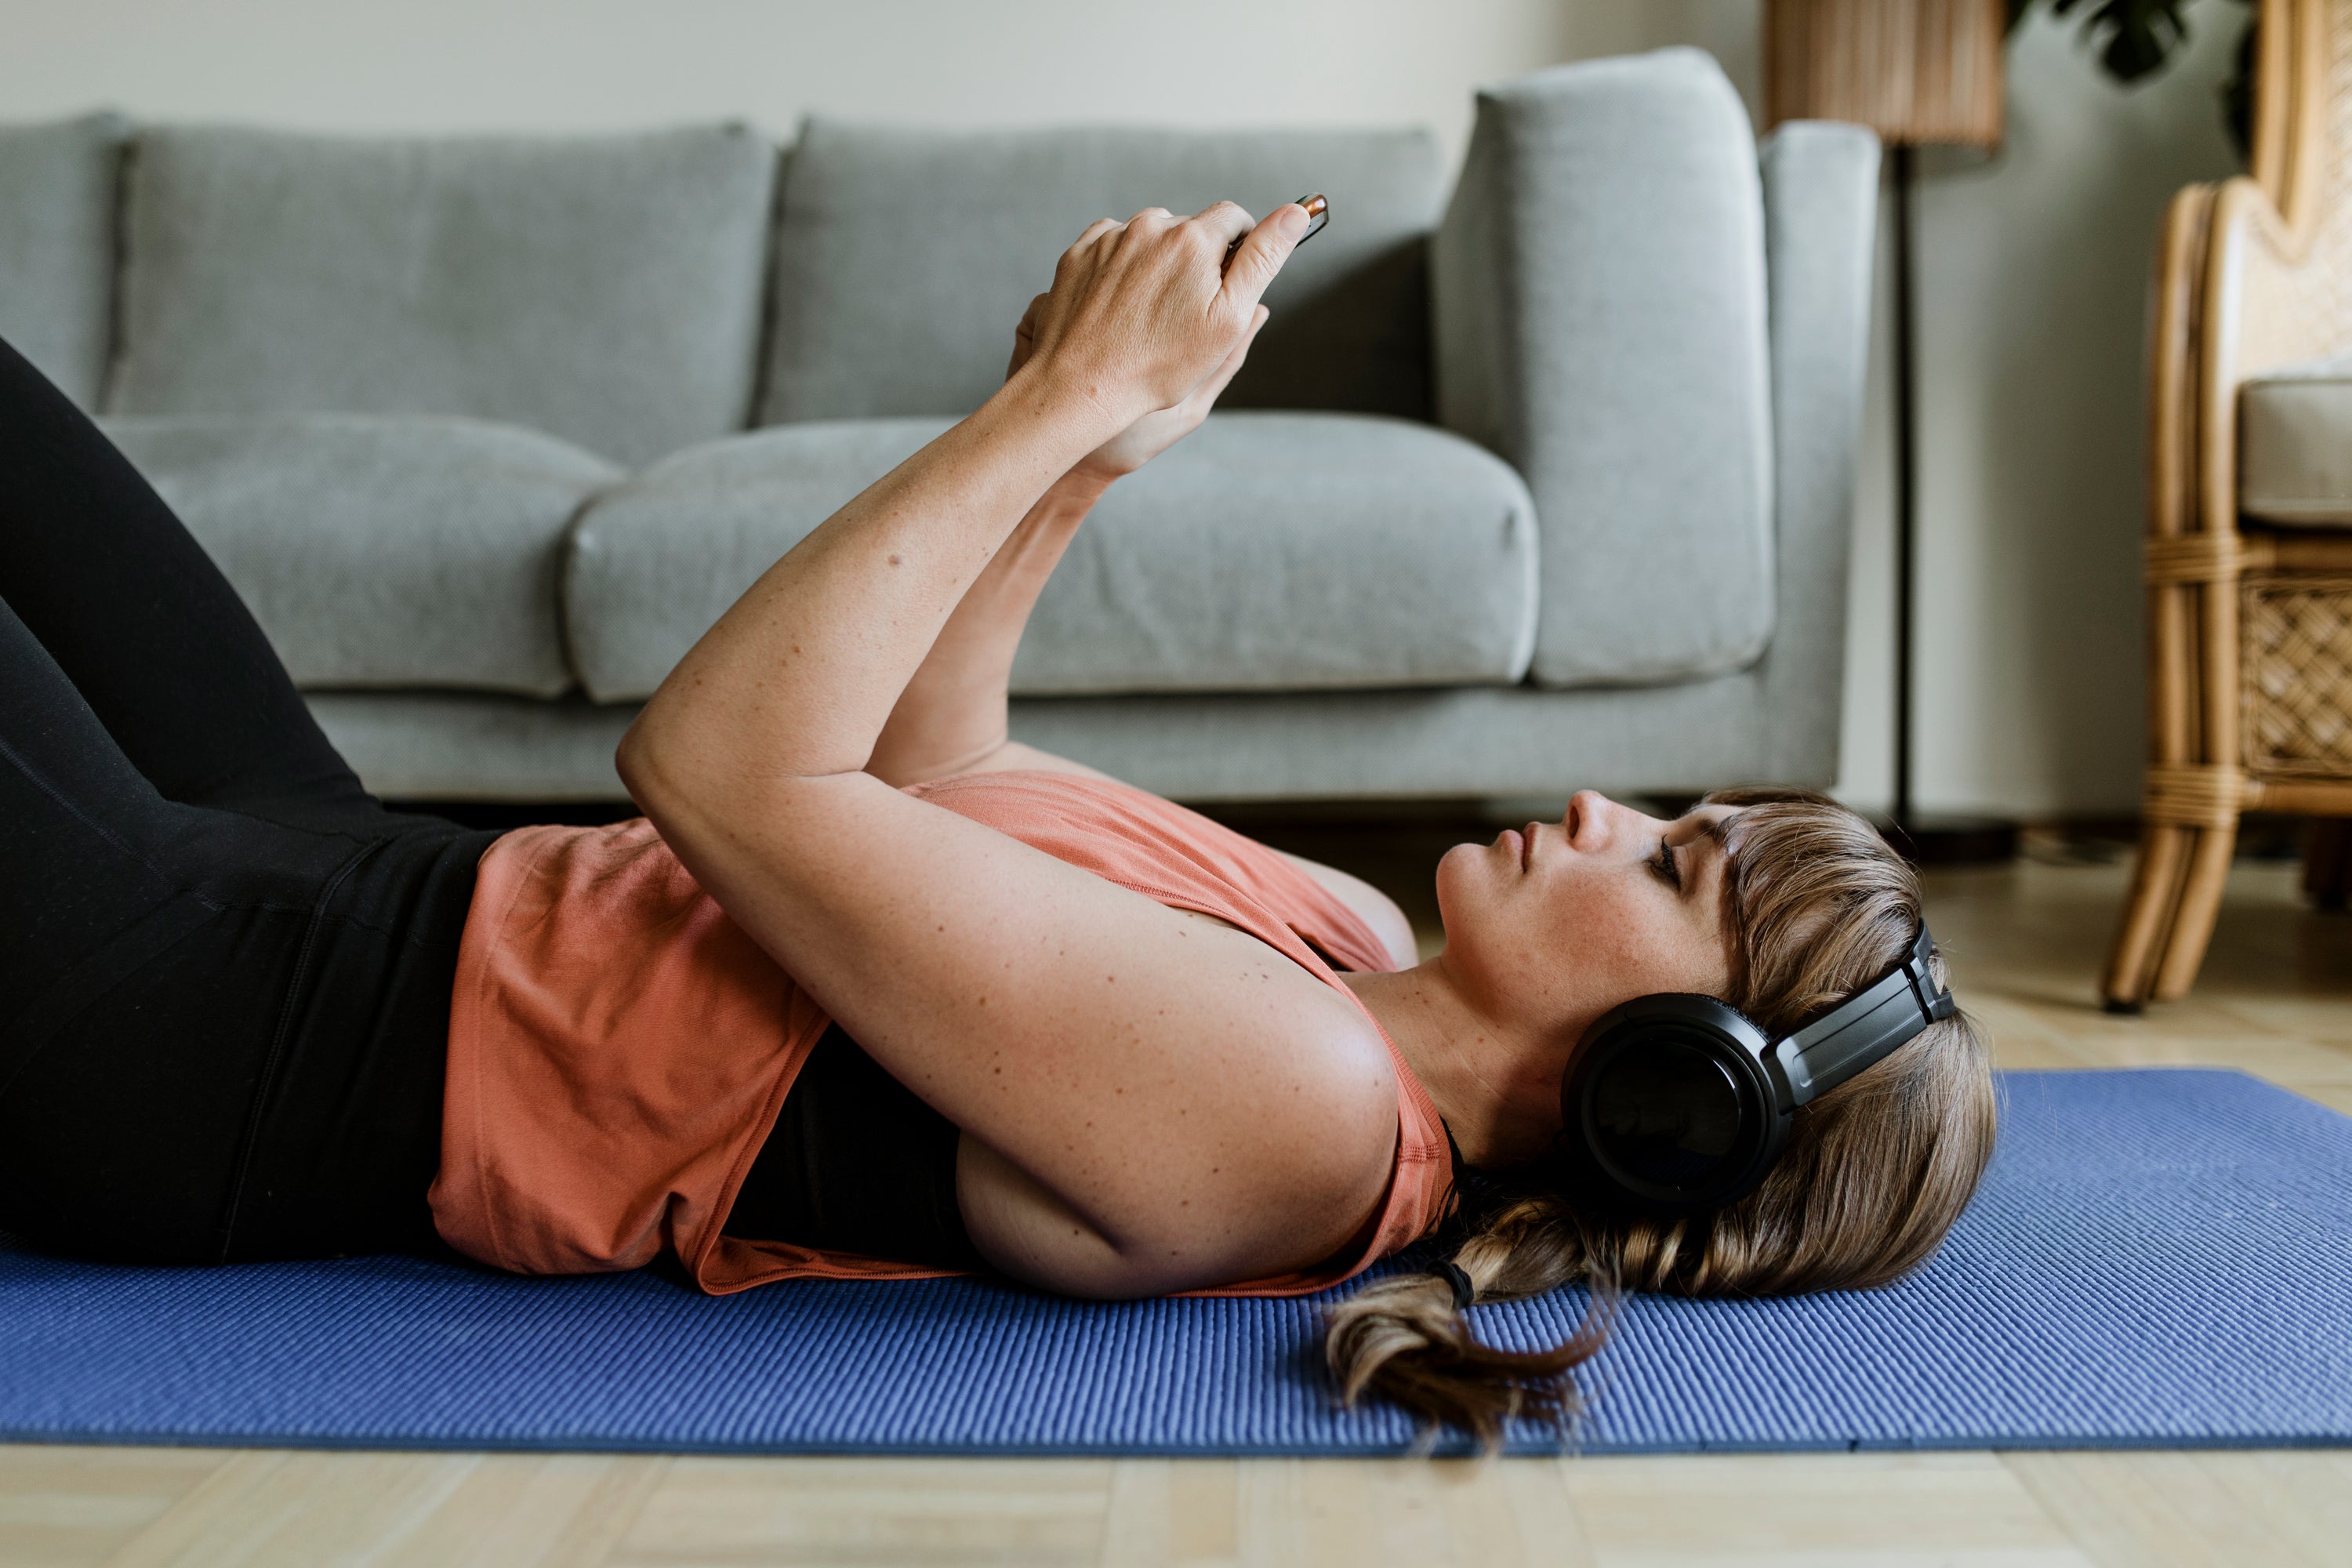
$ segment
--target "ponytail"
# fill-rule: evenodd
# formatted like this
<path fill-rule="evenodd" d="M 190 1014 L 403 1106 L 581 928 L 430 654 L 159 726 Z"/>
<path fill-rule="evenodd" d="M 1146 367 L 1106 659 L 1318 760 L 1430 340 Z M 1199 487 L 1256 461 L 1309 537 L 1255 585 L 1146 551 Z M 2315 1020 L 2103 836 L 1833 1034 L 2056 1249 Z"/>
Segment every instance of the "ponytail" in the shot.
<path fill-rule="evenodd" d="M 1499 1446 L 1506 1422 L 1527 1419 L 1564 1426 L 1581 1414 L 1581 1403 L 1570 1375 L 1605 1340 L 1613 1292 L 1596 1288 L 1592 1306 L 1570 1338 L 1549 1350 L 1524 1353 L 1485 1344 L 1472 1333 L 1464 1309 L 1472 1304 L 1537 1296 L 1589 1276 L 1587 1245 L 1566 1205 L 1554 1196 L 1529 1195 L 1511 1203 L 1460 1244 L 1437 1271 L 1400 1276 L 1363 1289 L 1333 1310 L 1326 1343 L 1327 1363 L 1345 1405 L 1373 1393 L 1432 1421 L 1470 1432 L 1490 1451 Z"/>

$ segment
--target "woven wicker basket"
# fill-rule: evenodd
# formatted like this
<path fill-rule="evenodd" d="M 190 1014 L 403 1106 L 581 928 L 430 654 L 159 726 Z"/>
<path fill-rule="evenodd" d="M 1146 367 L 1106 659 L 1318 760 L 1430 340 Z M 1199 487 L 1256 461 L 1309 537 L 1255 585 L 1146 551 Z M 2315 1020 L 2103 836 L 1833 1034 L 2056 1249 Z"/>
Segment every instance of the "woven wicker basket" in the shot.
<path fill-rule="evenodd" d="M 2242 710 L 2243 759 L 2248 771 L 2264 779 L 2352 778 L 2352 575 L 2326 577 L 2268 577 L 2245 582 L 2242 600 Z"/>

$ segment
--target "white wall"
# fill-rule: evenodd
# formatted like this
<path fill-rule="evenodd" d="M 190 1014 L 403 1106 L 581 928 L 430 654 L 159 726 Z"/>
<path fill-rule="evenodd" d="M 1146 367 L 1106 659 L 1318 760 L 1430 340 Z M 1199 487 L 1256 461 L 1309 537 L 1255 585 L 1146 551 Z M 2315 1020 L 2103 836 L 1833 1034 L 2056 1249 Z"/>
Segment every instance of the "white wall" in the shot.
<path fill-rule="evenodd" d="M 2006 146 L 1991 163 L 1923 176 L 1917 215 L 1921 462 L 1918 791 L 1926 807 L 1997 809 L 2032 817 L 2136 812 L 2145 727 L 2139 542 L 2145 524 L 2147 300 L 2163 208 L 2179 185 L 2235 172 L 2215 100 L 2245 8 L 2229 0 L 2201 0 L 2189 10 L 2194 47 L 2162 78 L 2125 90 L 2111 84 L 2064 28 L 2042 15 L 2012 45 Z M 1863 721 L 1850 726 L 1850 793 L 1867 795 L 1857 770 L 1884 749 Z"/>
<path fill-rule="evenodd" d="M 782 134 L 807 110 L 970 124 L 1109 120 L 1187 124 L 1425 122 L 1458 153 L 1475 84 L 1562 59 L 1689 41 L 1714 50 L 1753 106 L 1758 100 L 1758 0 L 0 0 L 0 120 L 30 119 L 107 103 L 147 118 L 199 118 L 349 130 L 589 129 L 735 115 Z M 2055 24 L 2035 23 L 2013 50 L 2009 143 L 1994 161 L 1928 174 L 1919 205 L 1924 606 L 1920 640 L 1919 786 L 1925 805 L 2047 816 L 2128 811 L 2136 803 L 2141 723 L 2137 542 L 2144 495 L 2141 358 L 2146 279 L 2163 200 L 2179 184 L 2228 171 L 2211 100 L 2241 8 L 2230 0 L 2196 0 L 2193 58 L 2156 82 L 2127 92 L 2112 88 Z M 1861 500 L 1843 794 L 1875 805 L 1888 793 L 1890 599 L 1885 357 L 1881 353 Z"/>
<path fill-rule="evenodd" d="M 1589 8 L 1545 0 L 0 0 L 0 117 L 25 118 L 110 101 L 142 116 L 218 118 L 354 130 L 579 129 L 736 115 L 783 134 L 808 110 L 958 123 L 1109 121 L 1221 125 L 1279 122 L 1427 122 L 1457 145 L 1467 125 L 1469 85 L 1575 53 L 1579 28 L 1607 40 L 1623 29 L 1622 18 L 1584 25 L 1582 11 L 1639 15 L 1627 0 Z"/>

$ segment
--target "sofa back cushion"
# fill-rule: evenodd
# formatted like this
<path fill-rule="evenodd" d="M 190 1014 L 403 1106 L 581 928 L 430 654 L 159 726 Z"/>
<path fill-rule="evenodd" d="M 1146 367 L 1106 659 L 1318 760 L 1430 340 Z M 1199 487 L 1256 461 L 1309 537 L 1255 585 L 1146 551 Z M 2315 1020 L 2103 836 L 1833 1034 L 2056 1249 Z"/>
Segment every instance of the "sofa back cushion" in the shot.
<path fill-rule="evenodd" d="M 0 335 L 85 409 L 97 405 L 108 360 L 115 245 L 115 184 L 121 126 L 112 115 L 93 115 L 62 122 L 0 127 Z"/>
<path fill-rule="evenodd" d="M 1482 91 L 1463 173 L 1433 247 L 1440 420 L 1508 460 L 1528 480 L 1541 523 L 1541 609 L 1532 673 L 1538 683 L 1559 688 L 1688 680 L 1749 665 L 1762 655 L 1776 626 L 1773 454 L 1762 190 L 1756 144 L 1743 102 L 1713 58 L 1690 47 L 1554 67 Z"/>
<path fill-rule="evenodd" d="M 742 128 L 712 126 L 609 136 L 560 138 L 352 139 L 215 128 L 152 130 L 138 137 L 128 184 L 122 356 L 108 405 L 120 414 L 418 413 L 468 416 L 528 426 L 629 463 L 741 426 L 750 407 L 775 151 Z"/>
<path fill-rule="evenodd" d="M 1299 253 L 1265 297 L 1273 315 L 1220 406 L 1360 411 L 1427 418 L 1430 406 L 1425 239 L 1444 195 L 1434 141 L 1423 131 L 1202 132 L 1102 128 L 972 132 L 861 126 L 818 118 L 808 121 L 785 173 L 763 424 L 820 418 L 965 414 L 1001 384 L 1014 328 L 1030 299 L 1050 284 L 1057 257 L 1092 220 L 1158 205 L 1186 214 L 1227 197 L 1257 213 L 1317 190 L 1331 200 L 1330 225 Z"/>

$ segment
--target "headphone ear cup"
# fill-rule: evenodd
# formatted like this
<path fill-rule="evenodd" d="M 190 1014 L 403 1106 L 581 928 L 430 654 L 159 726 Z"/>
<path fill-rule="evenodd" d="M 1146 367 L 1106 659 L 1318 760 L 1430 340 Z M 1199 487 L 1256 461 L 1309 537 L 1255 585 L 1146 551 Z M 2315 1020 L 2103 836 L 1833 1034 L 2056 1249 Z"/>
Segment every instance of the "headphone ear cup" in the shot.
<path fill-rule="evenodd" d="M 1563 1128 L 1574 1127 L 1573 1104 L 1602 1064 L 1622 1051 L 1639 1051 L 1663 1044 L 1686 1044 L 1695 1037 L 1717 1045 L 1727 1053 L 1759 1061 L 1769 1043 L 1762 1030 L 1739 1011 L 1717 998 L 1696 994 L 1656 994 L 1627 1002 L 1601 1016 L 1588 1028 L 1571 1055 L 1562 1079 Z"/>
<path fill-rule="evenodd" d="M 1675 1215 L 1701 1212 L 1734 1200 L 1759 1182 L 1785 1137 L 1785 1121 L 1762 1058 L 1769 1042 L 1758 1026 L 1716 997 L 1670 994 L 1640 998 L 1605 1015 L 1584 1035 L 1562 1080 L 1563 1152 L 1572 1181 L 1586 1201 L 1620 1210 Z"/>

